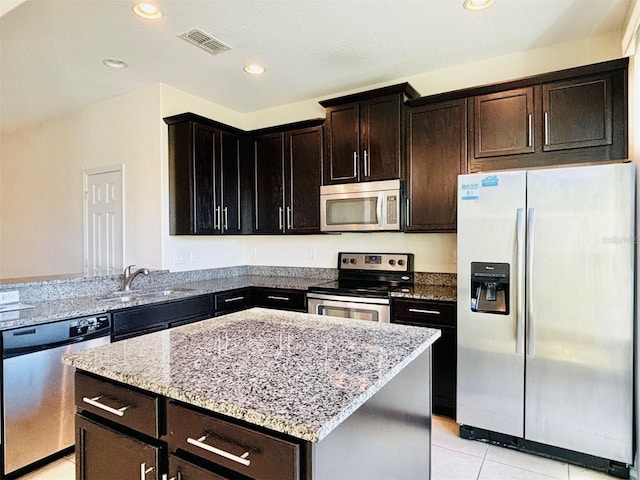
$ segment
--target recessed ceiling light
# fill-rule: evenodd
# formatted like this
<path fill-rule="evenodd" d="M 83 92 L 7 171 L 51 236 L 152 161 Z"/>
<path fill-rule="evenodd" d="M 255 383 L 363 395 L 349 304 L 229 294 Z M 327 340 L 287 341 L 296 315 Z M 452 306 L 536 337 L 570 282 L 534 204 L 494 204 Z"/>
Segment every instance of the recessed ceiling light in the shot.
<path fill-rule="evenodd" d="M 468 10 L 481 10 L 486 8 L 490 6 L 493 2 L 493 0 L 465 0 L 463 4 L 463 7 Z"/>
<path fill-rule="evenodd" d="M 154 5 L 150 3 L 137 3 L 133 8 L 134 13 L 141 17 L 149 19 L 157 19 L 162 17 L 163 15 L 162 11 Z"/>
<path fill-rule="evenodd" d="M 110 68 L 117 69 L 123 69 L 128 67 L 127 63 L 119 59 L 113 58 L 106 58 L 108 59 L 103 59 L 103 64 L 108 67 Z"/>
<path fill-rule="evenodd" d="M 246 73 L 253 75 L 258 75 L 264 73 L 265 69 L 263 66 L 256 64 L 248 64 L 250 65 L 245 65 L 243 69 Z"/>

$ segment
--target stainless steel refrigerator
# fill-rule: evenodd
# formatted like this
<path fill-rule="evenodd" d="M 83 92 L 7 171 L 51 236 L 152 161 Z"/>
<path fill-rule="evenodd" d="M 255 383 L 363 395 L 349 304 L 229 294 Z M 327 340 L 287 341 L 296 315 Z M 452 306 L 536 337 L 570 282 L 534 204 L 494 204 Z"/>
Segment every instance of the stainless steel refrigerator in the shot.
<path fill-rule="evenodd" d="M 464 425 L 628 464 L 632 464 L 633 432 L 634 267 L 635 172 L 632 163 L 463 175 L 458 178 L 458 258 L 457 316 L 458 324 L 457 423 Z"/>

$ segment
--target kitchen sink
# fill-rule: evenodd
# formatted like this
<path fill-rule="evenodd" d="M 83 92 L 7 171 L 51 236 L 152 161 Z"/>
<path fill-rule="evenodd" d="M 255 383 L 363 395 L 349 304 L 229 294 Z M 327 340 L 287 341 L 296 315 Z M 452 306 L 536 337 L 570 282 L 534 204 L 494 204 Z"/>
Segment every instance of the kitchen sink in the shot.
<path fill-rule="evenodd" d="M 118 291 L 105 294 L 96 299 L 100 301 L 127 302 L 146 297 L 164 297 L 176 293 L 192 291 L 191 289 L 183 288 L 168 288 L 166 289 L 147 291 Z"/>

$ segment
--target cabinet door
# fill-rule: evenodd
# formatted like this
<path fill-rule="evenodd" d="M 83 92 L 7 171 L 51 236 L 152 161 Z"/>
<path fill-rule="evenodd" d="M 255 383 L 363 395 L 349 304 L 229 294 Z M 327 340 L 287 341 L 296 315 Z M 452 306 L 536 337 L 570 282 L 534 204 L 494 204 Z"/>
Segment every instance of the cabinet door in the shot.
<path fill-rule="evenodd" d="M 237 474 L 234 475 L 232 471 L 229 476 L 219 474 L 183 459 L 173 454 L 169 454 L 168 465 L 168 480 L 229 480 L 235 477 L 237 478 Z"/>
<path fill-rule="evenodd" d="M 612 86 L 611 75 L 599 76 L 572 80 L 543 85 L 544 137 L 543 151 L 548 151 L 587 147 L 603 146 L 612 144 Z"/>
<path fill-rule="evenodd" d="M 131 479 L 159 480 L 161 476 L 159 470 L 162 451 L 161 447 L 152 445 L 112 429 L 76 414 L 76 479 L 81 480 Z"/>
<path fill-rule="evenodd" d="M 194 197 L 193 218 L 193 234 L 210 234 L 215 233 L 216 227 L 215 221 L 216 195 L 216 187 L 215 183 L 216 173 L 214 160 L 219 133 L 215 129 L 194 123 L 193 130 L 193 179 Z"/>
<path fill-rule="evenodd" d="M 533 87 L 474 97 L 474 158 L 480 158 L 529 153 L 534 153 L 533 121 Z"/>
<path fill-rule="evenodd" d="M 327 140 L 327 152 L 324 163 L 324 184 L 349 183 L 358 181 L 358 166 L 360 151 L 360 104 L 356 102 L 328 108 L 326 112 Z"/>
<path fill-rule="evenodd" d="M 408 132 L 408 202 L 406 231 L 455 231 L 457 218 L 457 175 L 465 172 L 466 158 L 466 102 L 462 100 L 429 105 L 408 110 L 407 118 Z"/>
<path fill-rule="evenodd" d="M 323 127 L 319 126 L 285 133 L 286 152 L 285 158 L 286 228 L 287 233 L 315 233 L 320 231 L 320 199 L 321 169 L 323 153 Z"/>
<path fill-rule="evenodd" d="M 401 135 L 402 95 L 392 95 L 384 97 L 363 101 L 361 105 L 361 148 L 360 157 L 361 161 L 360 180 L 384 180 L 401 178 Z"/>
<path fill-rule="evenodd" d="M 278 133 L 261 137 L 255 141 L 254 182 L 255 193 L 254 204 L 255 214 L 254 233 L 283 233 L 284 223 L 283 192 L 283 134 Z"/>
<path fill-rule="evenodd" d="M 241 233 L 241 210 L 240 169 L 241 164 L 240 159 L 240 138 L 235 135 L 222 131 L 220 139 L 221 150 L 219 158 L 219 168 L 220 176 L 219 183 L 220 201 L 216 208 L 220 207 L 220 220 L 218 223 L 222 233 Z"/>

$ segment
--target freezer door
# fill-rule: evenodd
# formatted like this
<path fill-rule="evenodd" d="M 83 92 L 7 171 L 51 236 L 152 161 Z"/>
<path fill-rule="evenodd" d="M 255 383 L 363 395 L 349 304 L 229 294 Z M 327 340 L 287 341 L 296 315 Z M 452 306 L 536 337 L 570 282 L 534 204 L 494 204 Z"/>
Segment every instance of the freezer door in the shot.
<path fill-rule="evenodd" d="M 523 304 L 517 305 L 523 294 L 524 261 L 524 222 L 526 173 L 522 171 L 458 176 L 458 275 L 457 298 L 458 337 L 457 378 L 457 423 L 522 437 L 524 424 L 523 411 L 524 399 Z M 508 263 L 510 267 L 510 306 L 508 315 L 473 312 L 471 308 L 471 262 L 493 262 Z M 518 236 L 518 211 L 520 215 L 520 235 Z M 518 317 L 522 323 L 518 329 Z"/>
<path fill-rule="evenodd" d="M 626 463 L 632 463 L 633 337 L 634 235 L 634 176 L 632 163 L 599 166 L 530 171 L 528 175 L 528 195 L 530 245 L 528 262 L 532 268 L 527 273 L 527 302 L 528 318 L 526 370 L 525 438 L 531 440 Z"/>

